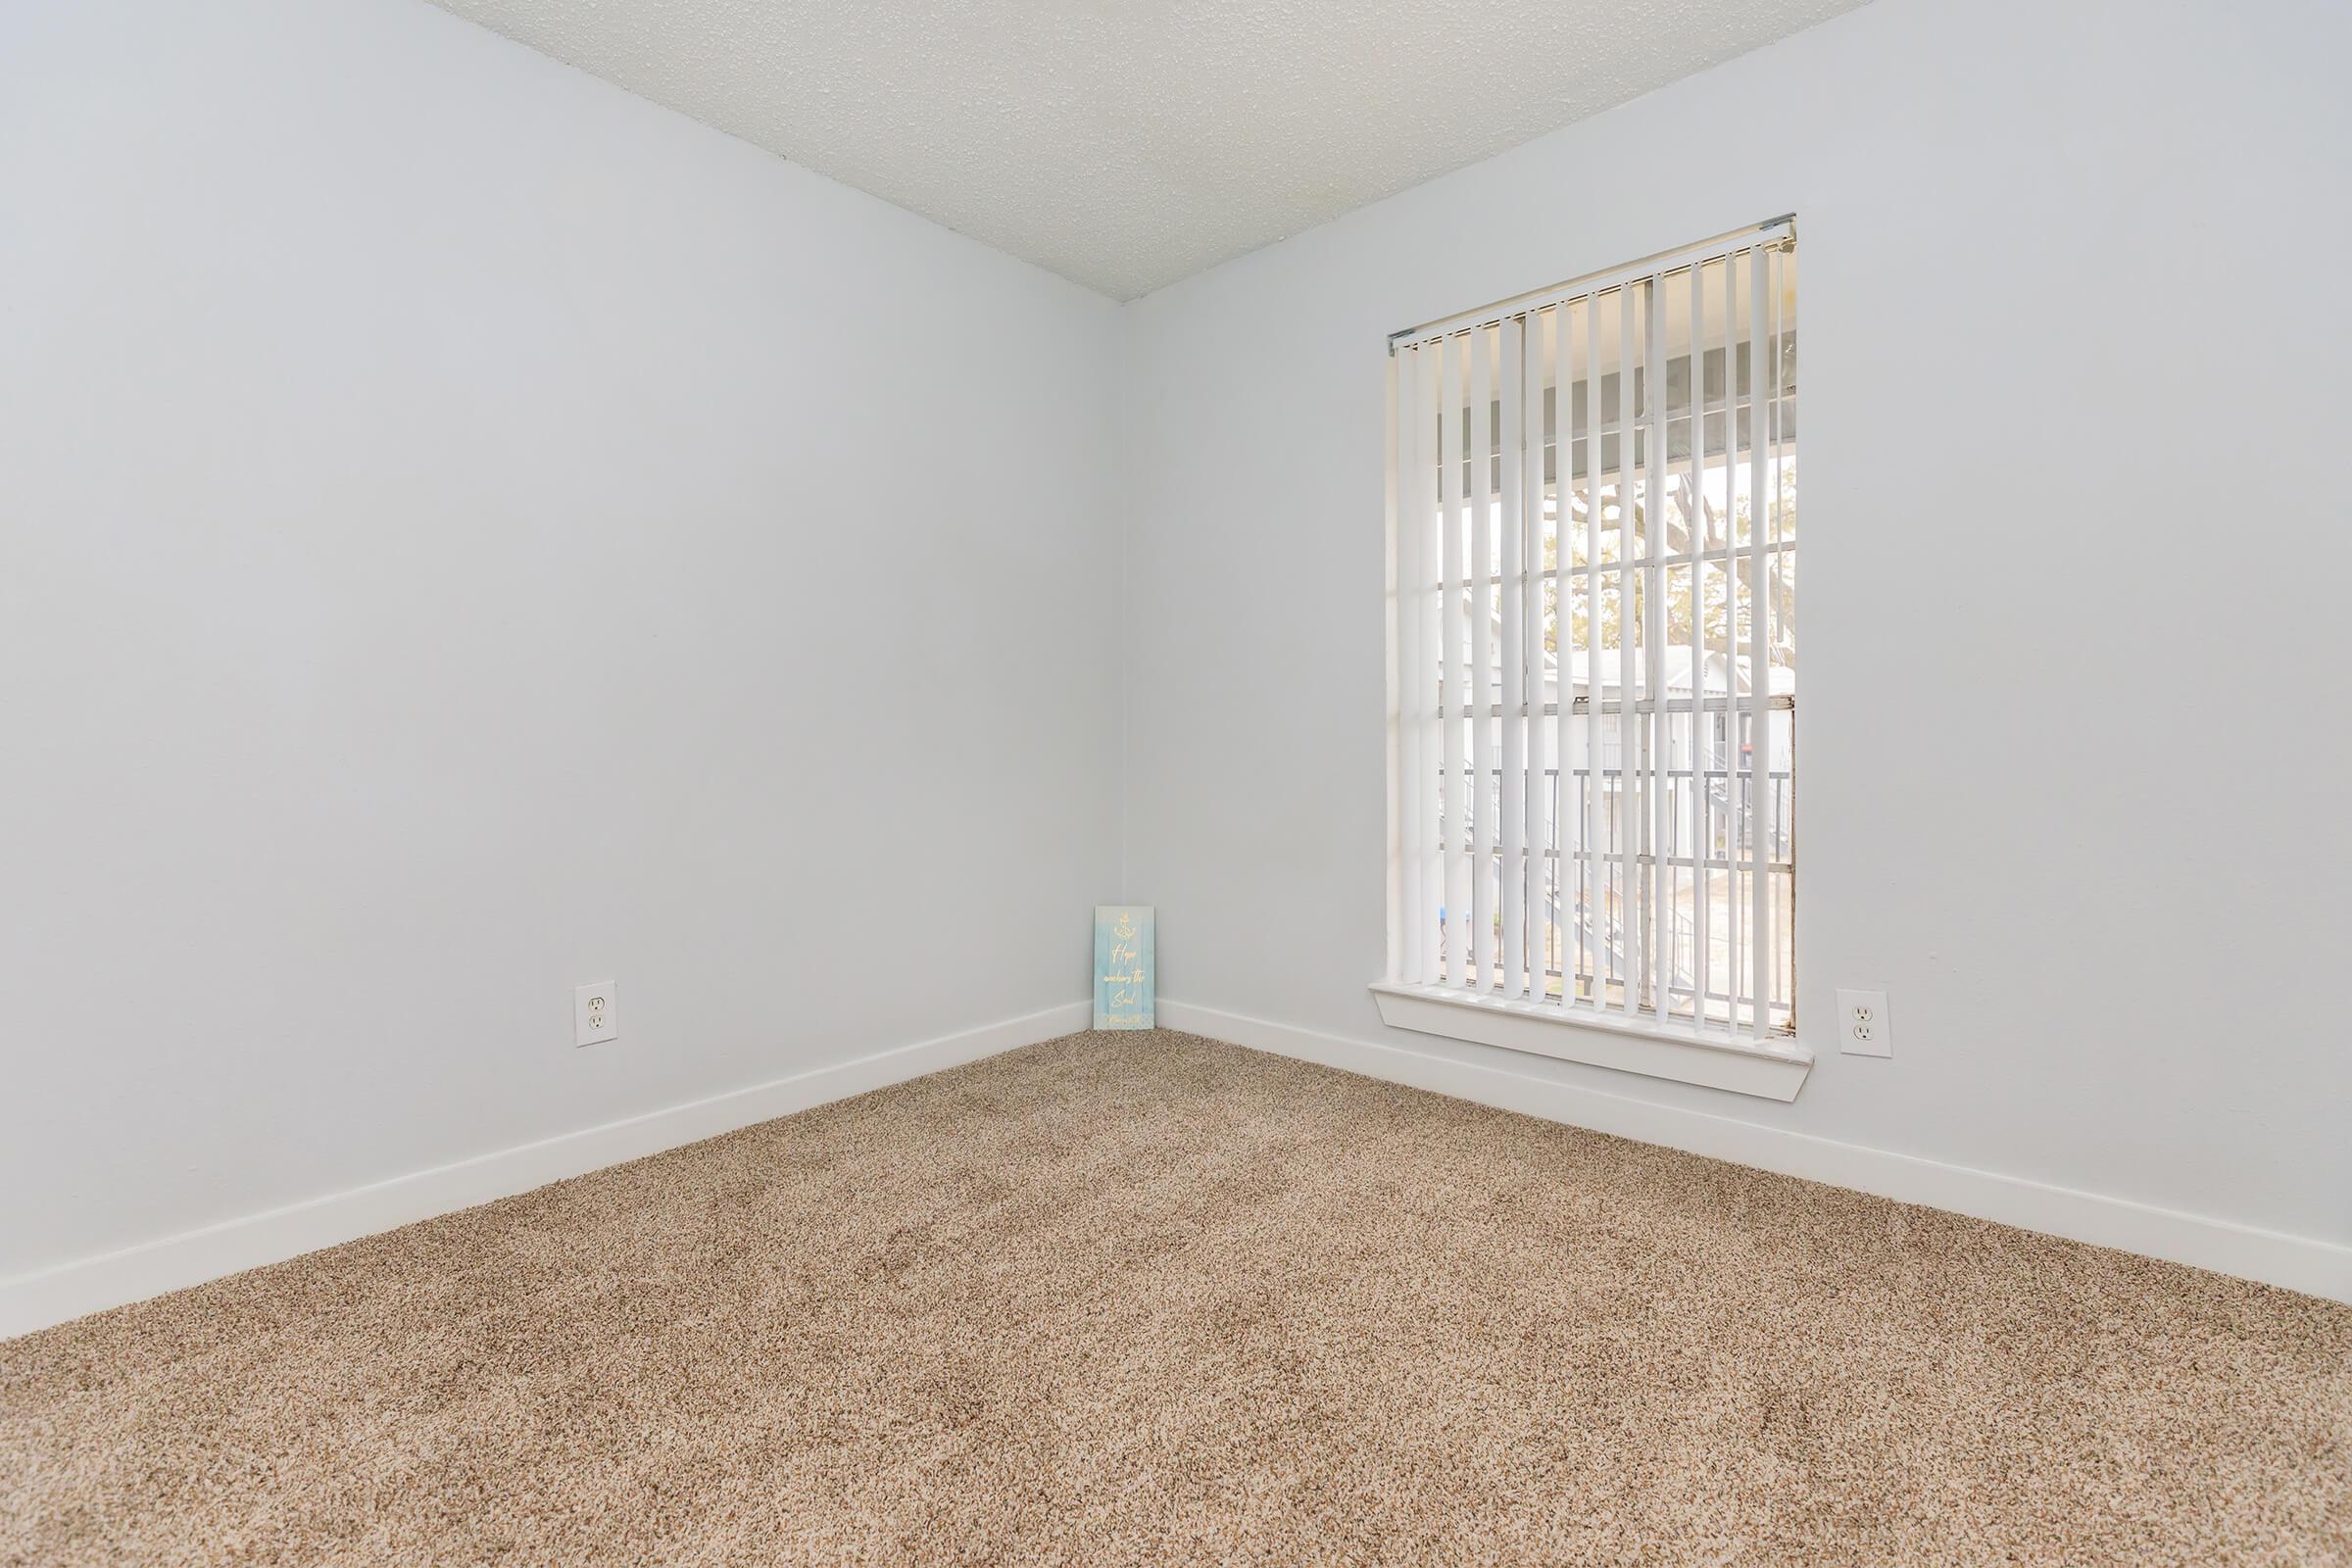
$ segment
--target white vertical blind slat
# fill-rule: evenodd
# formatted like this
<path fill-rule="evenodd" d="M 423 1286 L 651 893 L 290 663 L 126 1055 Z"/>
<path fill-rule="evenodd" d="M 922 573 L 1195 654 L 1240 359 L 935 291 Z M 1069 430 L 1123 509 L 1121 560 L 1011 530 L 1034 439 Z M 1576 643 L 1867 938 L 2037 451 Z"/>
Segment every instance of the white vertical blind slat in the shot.
<path fill-rule="evenodd" d="M 1422 977 L 1423 927 L 1426 919 L 1423 828 L 1428 789 L 1420 765 L 1420 741 L 1425 719 L 1422 707 L 1420 635 L 1425 604 L 1421 454 L 1422 421 L 1418 417 L 1421 350 L 1409 347 L 1396 355 L 1395 442 L 1397 469 L 1396 480 L 1397 548 L 1396 610 L 1398 716 L 1399 912 L 1397 974 L 1417 980 Z"/>
<path fill-rule="evenodd" d="M 1522 797 L 1524 858 L 1521 870 L 1528 950 L 1529 995 L 1543 1001 L 1547 993 L 1546 960 L 1548 931 L 1544 896 L 1546 859 L 1544 827 L 1544 685 L 1542 514 L 1544 445 L 1544 326 L 1542 317 L 1532 312 L 1523 318 L 1521 417 L 1521 522 L 1525 575 L 1521 606 L 1526 719 L 1524 728 Z"/>
<path fill-rule="evenodd" d="M 1470 906 L 1473 986 L 1482 992 L 1491 988 L 1494 974 L 1495 815 L 1492 791 L 1496 764 L 1494 704 L 1494 532 L 1493 520 L 1491 411 L 1493 359 L 1491 330 L 1483 327 L 1471 333 L 1469 397 L 1471 543 L 1473 673 L 1469 693 L 1472 715 L 1474 776 L 1469 798 L 1474 851 Z"/>
<path fill-rule="evenodd" d="M 1408 351 L 1393 357 L 1390 367 L 1390 401 L 1388 422 L 1390 530 L 1392 551 L 1389 574 L 1394 719 L 1392 799 L 1394 831 L 1387 968 L 1392 975 L 1412 972 L 1408 958 L 1413 906 L 1410 885 L 1412 810 L 1412 768 L 1409 757 L 1413 703 L 1409 685 L 1411 664 L 1406 643 L 1412 610 L 1409 484 L 1412 466 L 1406 445 L 1409 427 L 1409 377 L 1414 356 Z"/>
<path fill-rule="evenodd" d="M 1389 735 L 1391 835 L 1386 869 L 1386 974 L 1404 973 L 1404 952 L 1409 904 L 1404 884 L 1409 829 L 1409 771 L 1404 758 L 1405 736 L 1409 730 L 1410 700 L 1404 689 L 1405 665 L 1401 640 L 1409 600 L 1401 579 L 1410 556 L 1402 532 L 1405 514 L 1401 487 L 1409 469 L 1400 442 L 1403 402 L 1399 395 L 1405 361 L 1393 355 L 1388 368 L 1388 408 L 1386 437 L 1386 478 L 1388 554 L 1386 583 L 1390 667 L 1387 687 L 1391 724 Z"/>
<path fill-rule="evenodd" d="M 1467 664 L 1463 606 L 1465 562 L 1461 450 L 1464 339 L 1452 336 L 1443 341 L 1438 410 L 1440 505 L 1442 509 L 1441 621 L 1444 672 L 1441 724 L 1444 934 L 1447 983 L 1466 986 L 1469 976 L 1466 916 L 1469 871 L 1466 849 Z"/>
<path fill-rule="evenodd" d="M 1697 265 L 1690 268 L 1690 466 L 1687 526 L 1691 564 L 1690 633 L 1692 695 L 1688 755 L 1692 774 L 1690 800 L 1693 896 L 1693 1024 L 1703 1029 L 1707 1018 L 1711 986 L 1711 873 L 1708 867 L 1712 831 L 1711 785 L 1705 775 L 1711 719 L 1705 710 L 1705 529 L 1707 511 L 1705 496 L 1705 268 Z"/>
<path fill-rule="evenodd" d="M 1646 561 L 1642 630 L 1648 708 L 1642 722 L 1647 809 L 1645 831 L 1650 859 L 1642 887 L 1646 898 L 1650 962 L 1644 972 L 1654 1009 L 1669 1011 L 1674 951 L 1673 882 L 1677 873 L 1667 862 L 1667 813 L 1671 782 L 1661 770 L 1670 765 L 1665 655 L 1667 637 L 1664 569 L 1654 564 L 1666 554 L 1665 519 L 1666 432 L 1663 282 L 1653 277 L 1643 283 L 1644 344 L 1643 460 L 1644 556 Z"/>
<path fill-rule="evenodd" d="M 1764 339 L 1768 308 L 1766 253 L 1759 247 L 1749 251 L 1750 316 L 1749 565 L 1749 743 L 1746 756 L 1750 864 L 1750 973 L 1754 1001 L 1751 1033 L 1760 1038 L 1767 1032 L 1768 906 L 1769 876 L 1764 865 L 1766 796 L 1763 766 L 1768 751 L 1766 739 L 1769 673 L 1765 636 L 1767 612 L 1764 570 L 1767 513 L 1765 441 L 1768 411 L 1762 401 L 1768 345 Z"/>
<path fill-rule="evenodd" d="M 1442 980 L 1443 954 L 1438 912 L 1444 899 L 1444 862 L 1438 816 L 1443 801 L 1443 727 L 1439 717 L 1442 647 L 1440 570 L 1442 528 L 1439 513 L 1436 413 L 1441 351 L 1434 346 L 1421 350 L 1415 379 L 1414 428 L 1416 523 L 1419 552 L 1416 575 L 1421 590 L 1415 618 L 1418 701 L 1416 729 L 1418 867 L 1421 889 L 1418 916 L 1421 939 L 1420 967 L 1412 977 L 1429 984 Z"/>
<path fill-rule="evenodd" d="M 1636 731 L 1638 612 L 1636 602 L 1635 421 L 1634 417 L 1636 322 L 1633 284 L 1619 288 L 1618 383 L 1618 461 L 1615 470 L 1618 557 L 1618 747 L 1617 793 L 1612 805 L 1615 842 L 1619 853 L 1616 921 L 1622 1010 L 1629 1014 L 1637 1010 L 1645 945 L 1637 885 L 1639 829 L 1642 816 L 1642 775 L 1637 766 L 1640 748 Z"/>
<path fill-rule="evenodd" d="M 1767 892 L 1764 951 L 1770 967 L 1759 991 L 1760 1033 L 1769 1028 L 1773 1006 L 1781 1000 L 1780 929 L 1784 916 L 1769 865 L 1788 858 L 1781 835 L 1780 800 L 1772 775 L 1780 765 L 1772 711 L 1768 707 L 1759 744 L 1760 764 L 1766 791 L 1765 881 Z M 1770 363 L 1770 543 L 1780 546 L 1783 532 L 1783 472 L 1785 334 L 1784 275 L 1785 248 L 1776 244 L 1767 250 L 1770 308 L 1767 344 Z M 1780 596 L 1773 586 L 1788 557 L 1777 553 L 1767 557 L 1760 585 L 1766 600 L 1767 654 L 1780 643 Z M 1771 666 L 1766 663 L 1766 696 L 1769 703 Z"/>
<path fill-rule="evenodd" d="M 1737 343 L 1737 253 L 1723 261 L 1723 340 L 1725 390 L 1725 491 L 1723 569 L 1725 689 L 1721 761 L 1725 790 L 1724 833 L 1727 926 L 1727 1030 L 1737 1032 L 1745 950 L 1742 938 L 1743 900 L 1739 856 L 1740 813 L 1739 724 L 1737 666 L 1739 621 L 1736 550 L 1737 467 L 1739 457 L 1739 388 Z"/>
<path fill-rule="evenodd" d="M 1581 964 L 1581 937 L 1576 912 L 1581 900 L 1580 863 L 1575 855 L 1581 841 L 1575 817 L 1576 794 L 1571 768 L 1573 729 L 1572 526 L 1573 321 L 1571 305 L 1565 301 L 1552 310 L 1553 361 L 1550 435 L 1553 451 L 1554 537 L 1553 606 L 1554 704 L 1551 731 L 1553 776 L 1549 803 L 1560 963 L 1563 1006 L 1577 1002 L 1577 974 Z"/>
<path fill-rule="evenodd" d="M 1496 609 L 1500 623 L 1501 683 L 1499 817 L 1502 992 L 1506 999 L 1518 1000 L 1526 995 L 1525 771 L 1527 739 L 1525 648 L 1526 542 L 1521 463 L 1524 318 L 1506 319 L 1499 329 L 1497 375 L 1499 510 L 1501 591 Z"/>
<path fill-rule="evenodd" d="M 1585 652 L 1585 739 L 1580 824 L 1588 888 L 1582 915 L 1590 956 L 1588 987 L 1592 1005 L 1605 1005 L 1604 948 L 1607 938 L 1606 884 L 1601 856 L 1600 830 L 1603 819 L 1599 804 L 1603 757 L 1600 685 L 1601 575 L 1600 571 L 1601 366 L 1599 351 L 1600 304 L 1596 296 L 1587 302 L 1586 320 L 1585 514 L 1587 543 L 1584 581 L 1586 606 Z"/>

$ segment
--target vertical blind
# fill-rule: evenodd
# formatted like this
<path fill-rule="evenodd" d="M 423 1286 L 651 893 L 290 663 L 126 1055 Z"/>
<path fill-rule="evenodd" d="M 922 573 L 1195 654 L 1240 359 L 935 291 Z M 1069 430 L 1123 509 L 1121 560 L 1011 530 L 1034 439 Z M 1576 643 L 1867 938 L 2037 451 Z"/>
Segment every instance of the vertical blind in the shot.
<path fill-rule="evenodd" d="M 1390 979 L 1582 1015 L 1675 1024 L 1705 1037 L 1761 1038 L 1793 1028 L 1795 415 L 1793 224 L 1787 219 L 1622 270 L 1407 332 L 1394 340 L 1396 808 Z"/>

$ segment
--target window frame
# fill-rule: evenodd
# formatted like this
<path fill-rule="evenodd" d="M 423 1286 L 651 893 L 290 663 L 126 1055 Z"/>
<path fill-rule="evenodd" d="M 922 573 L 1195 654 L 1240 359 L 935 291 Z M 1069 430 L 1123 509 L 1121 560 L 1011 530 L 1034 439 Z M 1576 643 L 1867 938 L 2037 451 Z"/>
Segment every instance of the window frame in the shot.
<path fill-rule="evenodd" d="M 1546 655 L 1527 642 L 1565 608 L 1544 609 L 1547 588 L 1615 577 L 1624 596 L 1643 605 L 1640 639 L 1624 623 L 1616 646 L 1585 653 L 1589 667 L 1602 655 L 1656 661 L 1666 647 L 1666 587 L 1679 564 L 1691 578 L 1690 595 L 1698 594 L 1711 563 L 1723 562 L 1728 606 L 1741 577 L 1764 581 L 1766 558 L 1794 562 L 1795 538 L 1781 536 L 1785 463 L 1793 463 L 1793 378 L 1787 379 L 1786 345 L 1792 342 L 1794 319 L 1780 317 L 1781 262 L 1793 249 L 1794 219 L 1785 218 L 1643 261 L 1391 335 L 1388 409 L 1388 965 L 1370 988 L 1384 1022 L 1396 1027 L 1781 1100 L 1793 1100 L 1815 1058 L 1794 1037 L 1795 693 L 1774 691 L 1773 664 L 1756 615 L 1747 616 L 1761 665 L 1736 640 L 1728 624 L 1722 649 L 1728 673 L 1719 700 L 1707 675 L 1713 633 L 1694 627 L 1689 634 L 1690 690 L 1682 699 L 1661 681 L 1664 664 L 1650 662 L 1647 679 L 1572 678 L 1565 617 L 1553 619 L 1554 666 L 1536 681 Z M 1766 744 L 1765 757 L 1726 768 L 1766 804 L 1734 808 L 1736 828 L 1722 861 L 1692 844 L 1681 863 L 1694 871 L 1705 863 L 1709 891 L 1691 898 L 1710 903 L 1716 866 L 1742 870 L 1755 909 L 1771 908 L 1766 937 L 1751 928 L 1749 973 L 1778 967 L 1784 932 L 1789 978 L 1786 1026 L 1774 1024 L 1781 1004 L 1771 983 L 1739 980 L 1738 956 L 1726 966 L 1726 1020 L 1708 1019 L 1714 995 L 1703 956 L 1677 987 L 1682 888 L 1673 873 L 1656 886 L 1655 866 L 1677 862 L 1672 844 L 1656 836 L 1673 810 L 1677 830 L 1712 808 L 1696 798 L 1707 770 L 1694 720 L 1684 725 L 1690 757 L 1676 767 L 1677 734 L 1666 715 L 1714 710 L 1737 735 L 1744 722 L 1785 727 L 1786 759 L 1772 755 L 1780 746 Z M 1678 557 L 1663 541 L 1667 514 L 1661 485 L 1680 476 L 1667 429 L 1677 421 L 1691 427 L 1685 460 L 1694 485 L 1703 490 L 1709 450 L 1702 436 L 1714 406 L 1707 398 L 1704 368 L 1711 354 L 1695 316 L 1680 421 L 1671 406 L 1672 378 L 1662 347 L 1667 280 L 1687 278 L 1694 290 L 1719 260 L 1725 287 L 1722 414 L 1725 530 L 1720 554 L 1691 538 Z M 1600 523 L 1589 520 L 1586 539 L 1592 560 L 1571 565 L 1568 530 L 1572 465 L 1556 448 L 1598 449 L 1586 459 L 1586 491 L 1619 498 L 1645 491 L 1641 554 L 1615 561 L 1596 544 Z M 1594 869 L 1603 858 L 1643 870 L 1632 887 L 1612 888 L 1593 906 L 1607 929 L 1596 931 L 1580 899 L 1573 951 L 1558 951 L 1559 971 L 1549 968 L 1555 936 L 1567 936 L 1561 882 L 1545 872 L 1537 900 L 1538 866 L 1580 858 Z M 1631 820 L 1615 810 L 1611 848 L 1571 850 L 1566 815 L 1573 777 L 1595 787 L 1605 773 L 1618 793 L 1636 789 L 1641 810 Z M 1569 381 L 1589 410 L 1581 425 L 1552 378 L 1525 357 L 1542 351 L 1544 323 L 1568 321 L 1567 309 L 1581 304 L 1589 314 L 1586 377 Z M 1438 394 L 1422 359 L 1442 367 L 1449 378 L 1467 354 L 1474 393 L 1459 416 L 1466 427 L 1449 440 L 1443 416 L 1415 429 L 1399 418 L 1400 376 L 1447 410 L 1453 402 Z M 1431 910 L 1443 905 L 1467 911 L 1476 954 L 1434 957 L 1447 922 L 1430 925 Z M 1603 294 L 1612 294 L 1630 329 L 1640 293 L 1644 352 L 1619 332 L 1613 362 L 1600 348 Z M 1469 795 L 1463 844 L 1436 843 L 1448 788 Z M 1741 344 L 1735 335 L 1734 258 L 1744 258 L 1755 303 Z M 1602 976 L 1578 996 L 1587 956 L 1607 955 L 1611 970 L 1630 948 L 1640 962 L 1623 982 Z M 1628 717 L 1644 760 L 1635 768 L 1602 766 L 1602 739 L 1624 746 Z M 1429 577 L 1428 537 L 1446 529 L 1460 571 Z M 1507 441 L 1480 428 L 1471 413 L 1482 401 L 1497 430 L 1514 416 L 1534 429 Z M 1733 529 L 1742 463 L 1748 465 L 1751 523 L 1744 541 Z M 1590 714 L 1583 729 L 1589 761 L 1577 768 L 1568 746 L 1568 714 Z M 1557 519 L 1548 533 L 1543 522 L 1546 451 L 1552 449 Z M 1403 524 L 1407 509 L 1433 500 L 1410 492 L 1435 472 L 1438 492 L 1433 503 L 1414 515 L 1426 525 L 1415 532 Z M 1466 689 L 1475 699 L 1455 706 L 1428 702 L 1428 667 L 1448 698 Z M 1445 479 L 1448 466 L 1494 476 L 1467 495 L 1464 481 Z M 1762 669 L 1764 690 L 1741 693 L 1737 668 Z M 1549 565 L 1529 560 L 1539 540 L 1557 540 Z M 1621 389 L 1613 418 L 1602 396 L 1603 376 Z M 1785 777 L 1786 840 L 1772 782 Z M 1460 864 L 1470 865 L 1472 896 L 1462 901 Z M 1500 862 L 1494 888 L 1479 898 L 1489 865 Z M 1691 1016 L 1672 1011 L 1672 996 L 1689 996 Z M 1767 472 L 1763 442 L 1771 442 L 1768 491 L 1753 488 Z M 1759 436 L 1754 423 L 1768 408 L 1771 436 Z M 1468 642 L 1479 650 L 1470 661 L 1459 626 L 1472 628 Z M 1401 547 L 1424 554 L 1410 571 Z M 1738 348 L 1747 348 L 1746 377 L 1740 376 Z M 1417 946 L 1406 926 L 1418 920 L 1424 939 Z M 1539 779 L 1555 805 L 1535 800 Z M 1742 997 L 1760 991 L 1741 1021 Z M 1420 689 L 1408 694 L 1407 659 Z M 1502 916 L 1500 940 L 1490 935 L 1490 923 Z M 1630 547 L 1631 530 L 1617 535 L 1621 553 Z M 1580 874 L 1580 892 L 1602 892 Z M 1667 1006 L 1651 1005 L 1662 981 Z M 1470 974 L 1505 977 L 1472 985 Z M 1418 874 L 1417 902 L 1405 890 Z M 1618 463 L 1597 455 L 1618 447 Z M 1419 754 L 1426 751 L 1431 770 L 1423 773 Z M 1546 823 L 1541 838 L 1534 829 L 1540 815 Z"/>

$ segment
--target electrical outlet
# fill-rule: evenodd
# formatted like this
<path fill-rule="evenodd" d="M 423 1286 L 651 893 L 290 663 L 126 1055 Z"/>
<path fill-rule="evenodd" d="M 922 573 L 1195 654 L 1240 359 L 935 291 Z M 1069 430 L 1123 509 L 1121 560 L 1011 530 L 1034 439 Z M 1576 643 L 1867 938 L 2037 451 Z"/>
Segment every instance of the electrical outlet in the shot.
<path fill-rule="evenodd" d="M 606 981 L 577 987 L 575 991 L 575 1046 L 581 1047 L 616 1039 L 618 1031 L 614 982 Z"/>
<path fill-rule="evenodd" d="M 1884 991 L 1838 990 L 1837 996 L 1840 1019 L 1841 1050 L 1844 1054 L 1882 1057 L 1891 1057 L 1891 1026 L 1886 995 Z"/>

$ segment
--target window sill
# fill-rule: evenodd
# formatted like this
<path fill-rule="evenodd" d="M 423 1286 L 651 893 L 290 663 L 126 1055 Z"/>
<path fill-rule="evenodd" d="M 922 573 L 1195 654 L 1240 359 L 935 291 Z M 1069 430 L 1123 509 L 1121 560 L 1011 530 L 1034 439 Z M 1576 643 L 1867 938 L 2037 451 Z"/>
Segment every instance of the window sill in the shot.
<path fill-rule="evenodd" d="M 1591 1015 L 1564 1015 L 1557 1004 L 1476 997 L 1448 988 L 1382 981 L 1370 985 L 1384 1023 L 1394 1027 L 1784 1102 L 1793 1101 L 1811 1069 L 1814 1054 L 1791 1041 L 1744 1042 L 1699 1036 L 1669 1026 Z"/>

